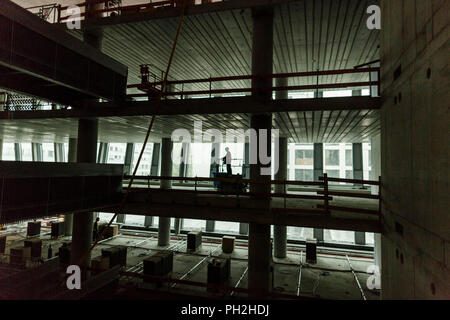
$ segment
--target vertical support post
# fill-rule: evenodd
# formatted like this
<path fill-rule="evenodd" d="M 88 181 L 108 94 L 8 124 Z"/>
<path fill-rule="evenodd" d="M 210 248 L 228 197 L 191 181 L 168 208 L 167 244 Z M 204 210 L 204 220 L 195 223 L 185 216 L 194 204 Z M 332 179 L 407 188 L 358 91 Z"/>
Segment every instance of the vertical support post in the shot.
<path fill-rule="evenodd" d="M 250 154 L 249 143 L 245 142 L 243 146 L 244 148 L 244 158 L 242 171 L 242 175 L 244 179 L 248 179 L 250 177 L 250 173 L 249 160 Z M 249 226 L 248 223 L 240 222 L 239 225 L 239 234 L 243 235 L 247 235 L 249 230 Z"/>
<path fill-rule="evenodd" d="M 258 76 L 272 74 L 273 58 L 273 19 L 274 15 L 273 6 L 252 8 L 253 31 L 252 38 L 252 76 L 252 97 L 262 103 L 272 101 L 272 90 L 265 90 L 264 88 L 272 87 L 272 78 Z M 272 250 L 271 246 L 270 225 L 266 224 L 250 223 L 249 228 L 248 267 L 248 286 L 252 298 L 264 298 L 271 289 L 273 282 Z M 258 155 L 256 163 L 250 163 L 250 178 L 255 181 L 265 183 L 250 183 L 250 192 L 258 194 L 271 194 L 270 160 L 268 165 L 262 163 L 259 150 L 262 145 L 267 151 L 267 156 L 271 156 L 271 142 L 272 114 L 251 114 L 250 128 L 256 131 L 256 136 L 250 135 L 250 155 Z M 270 206 L 270 197 L 262 197 L 259 202 L 262 210 L 267 210 Z M 262 134 L 264 129 L 267 133 L 265 138 Z"/>
<path fill-rule="evenodd" d="M 43 153 L 42 144 L 40 143 L 33 143 L 31 144 L 32 148 L 32 161 L 41 162 L 43 161 Z"/>
<path fill-rule="evenodd" d="M 100 163 L 107 163 L 109 151 L 109 143 L 105 143 L 101 142 L 100 143 L 97 162 Z"/>
<path fill-rule="evenodd" d="M 212 147 L 210 161 L 210 177 L 214 177 L 214 173 L 215 173 L 219 172 L 220 160 L 220 150 L 221 144 L 217 142 L 213 142 L 215 143 L 212 143 Z M 206 224 L 205 229 L 206 232 L 214 232 L 215 230 L 215 221 L 213 220 L 206 220 Z"/>
<path fill-rule="evenodd" d="M 323 176 L 324 172 L 323 146 L 323 143 L 314 143 L 313 151 L 314 159 L 313 157 L 314 175 L 314 181 L 318 182 L 320 176 Z M 314 234 L 314 238 L 318 240 L 319 241 L 323 241 L 324 239 L 324 230 L 322 229 L 314 228 L 313 232 Z"/>
<path fill-rule="evenodd" d="M 160 152 L 161 144 L 159 143 L 154 143 L 153 145 L 153 149 L 151 166 L 150 175 L 153 176 L 158 176 L 159 174 L 159 168 L 160 156 Z"/>
<path fill-rule="evenodd" d="M 362 143 L 352 143 L 352 151 L 353 173 L 353 178 L 359 180 L 363 180 L 363 154 Z M 366 244 L 365 233 L 356 231 L 355 234 L 355 244 L 364 245 Z M 363 184 L 355 184 L 354 187 L 363 187 Z M 358 92 L 353 91 L 353 96 L 358 95 Z"/>
<path fill-rule="evenodd" d="M 0 160 L 2 160 L 3 148 L 3 141 L 4 140 L 0 139 Z M 1 108 L 1 104 L 0 106 Z"/>
<path fill-rule="evenodd" d="M 83 275 L 88 276 L 86 269 L 90 267 L 90 255 L 87 255 L 91 245 L 93 236 L 93 212 L 85 212 L 81 213 L 73 213 L 73 226 L 71 252 L 71 264 L 75 264 L 80 266 L 80 268 L 84 270 Z M 97 144 L 98 132 L 98 119 L 88 118 L 90 119 L 79 119 L 78 126 L 77 160 L 78 163 L 96 163 Z"/>
<path fill-rule="evenodd" d="M 282 259 L 286 258 L 287 250 L 287 226 L 275 225 L 273 228 L 273 254 L 275 258 Z M 288 145 L 286 137 L 279 137 L 278 149 L 275 149 L 274 157 L 277 158 L 278 166 L 278 172 L 275 173 L 275 180 L 282 180 L 286 181 L 287 175 L 287 151 Z M 288 99 L 288 90 L 283 91 L 278 91 L 275 93 L 275 97 L 277 100 L 282 99 Z M 277 78 L 275 86 L 280 87 L 287 87 L 288 83 L 288 78 Z M 275 193 L 286 193 L 286 184 L 275 184 Z M 277 144 L 275 144 L 275 148 L 277 148 Z"/>
<path fill-rule="evenodd" d="M 64 148 L 64 144 L 62 143 L 54 143 L 54 156 L 55 162 L 66 162 Z"/>
<path fill-rule="evenodd" d="M 83 272 L 83 277 L 89 277 L 89 273 L 87 270 L 90 266 L 90 255 L 87 255 L 91 245 L 93 236 L 93 212 L 84 212 L 73 214 L 73 232 L 71 248 L 71 264 L 79 265 Z M 95 163 L 96 159 L 98 135 L 98 119 L 89 118 L 89 119 L 80 118 L 78 122 L 77 162 L 82 163 Z M 92 28 L 86 27 L 83 33 L 83 41 L 99 50 L 102 48 L 103 32 L 103 28 Z M 87 0 L 86 14 L 85 21 L 89 27 L 89 20 L 96 15 L 99 16 L 100 14 L 93 11 L 103 8 L 104 4 L 96 4 L 94 0 Z"/>
<path fill-rule="evenodd" d="M 68 162 L 73 163 L 77 162 L 77 139 L 75 138 L 69 138 L 68 149 Z M 72 235 L 73 225 L 73 214 L 66 214 L 64 217 L 65 234 L 66 236 L 70 236 Z"/>
<path fill-rule="evenodd" d="M 14 143 L 14 149 L 15 157 L 15 161 L 22 161 L 22 151 L 21 144 L 19 143 Z"/>
<path fill-rule="evenodd" d="M 363 180 L 363 154 L 362 143 L 353 143 L 352 146 L 353 171 L 353 178 L 357 180 Z M 355 184 L 355 186 L 362 187 L 362 184 Z"/>
<path fill-rule="evenodd" d="M 131 175 L 133 172 L 133 162 L 135 146 L 134 143 L 127 143 L 126 146 L 124 161 L 124 174 L 127 175 Z M 124 214 L 118 214 L 116 218 L 116 222 L 124 224 L 126 220 L 126 215 Z M 147 217 L 144 218 L 147 219 Z"/>
<path fill-rule="evenodd" d="M 325 173 L 323 174 L 324 190 L 324 204 L 326 213 L 330 213 L 329 208 L 329 199 L 328 201 L 329 193 L 329 183 L 327 173 Z"/>
<path fill-rule="evenodd" d="M 168 177 L 172 177 L 172 165 L 173 167 L 172 156 L 173 143 L 171 138 L 163 138 L 161 145 L 161 176 Z M 158 237 L 158 246 L 165 246 L 169 245 L 170 241 L 170 227 L 171 217 L 163 217 L 159 216 Z M 171 189 L 172 185 L 172 180 L 161 180 L 161 189 Z"/>

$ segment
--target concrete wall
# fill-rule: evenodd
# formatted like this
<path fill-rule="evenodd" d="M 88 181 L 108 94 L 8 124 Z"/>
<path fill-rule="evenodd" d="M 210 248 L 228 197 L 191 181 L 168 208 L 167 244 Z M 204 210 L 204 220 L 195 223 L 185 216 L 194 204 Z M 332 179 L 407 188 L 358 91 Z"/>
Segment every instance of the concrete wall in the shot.
<path fill-rule="evenodd" d="M 384 102 L 381 113 L 382 179 L 384 184 L 382 189 L 385 229 L 382 238 L 382 299 L 435 299 L 450 298 L 450 229 L 448 173 L 449 122 L 448 118 L 449 92 L 449 25 L 450 0 L 381 0 L 382 16 L 381 45 L 382 72 L 381 79 Z"/>

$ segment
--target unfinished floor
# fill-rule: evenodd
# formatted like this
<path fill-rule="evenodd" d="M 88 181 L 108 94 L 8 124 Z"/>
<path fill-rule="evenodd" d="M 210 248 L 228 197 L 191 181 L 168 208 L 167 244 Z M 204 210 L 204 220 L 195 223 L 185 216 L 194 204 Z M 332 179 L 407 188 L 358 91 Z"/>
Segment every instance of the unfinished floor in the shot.
<path fill-rule="evenodd" d="M 318 247 L 317 264 L 309 264 L 305 262 L 305 247 L 301 245 L 288 245 L 287 258 L 283 259 L 274 258 L 274 278 L 273 287 L 275 292 L 292 295 L 293 299 L 298 294 L 302 296 L 324 299 L 349 299 L 358 300 L 362 299 L 362 295 L 345 256 L 348 256 L 362 288 L 365 298 L 369 300 L 379 300 L 379 291 L 368 290 L 366 283 L 371 274 L 367 273 L 369 265 L 373 265 L 373 253 L 346 249 L 335 249 Z M 153 232 L 123 229 L 119 235 L 102 241 L 92 252 L 92 258 L 101 255 L 101 249 L 121 245 L 128 247 L 126 271 L 142 273 L 143 269 L 142 261 L 155 251 L 169 248 L 174 251 L 174 264 L 171 278 L 182 279 L 206 283 L 207 277 L 207 265 L 210 258 L 215 257 L 231 257 L 231 276 L 228 286 L 232 287 L 247 288 L 247 257 L 248 253 L 247 240 L 237 240 L 235 249 L 232 254 L 223 254 L 221 246 L 221 239 L 217 237 L 204 237 L 200 249 L 194 253 L 187 253 L 186 235 L 172 236 L 169 247 L 157 247 L 157 233 Z M 219 294 L 207 292 L 206 288 L 182 285 L 165 284 L 157 291 L 196 297 L 213 297 Z M 26 236 L 26 222 L 10 226 L 0 234 L 7 234 L 7 248 L 2 261 L 6 262 L 10 247 L 22 244 Z M 50 220 L 44 221 L 40 238 L 43 239 L 42 258 L 46 260 L 50 244 L 54 256 L 63 242 L 70 241 L 70 237 L 62 237 L 58 239 L 51 239 L 45 225 Z M 122 276 L 119 284 L 124 287 L 133 287 L 143 291 L 154 292 L 155 285 L 150 283 L 144 283 L 142 279 Z M 226 297 L 246 298 L 246 294 L 234 292 L 231 297 L 229 292 Z M 299 279 L 300 261 L 302 265 L 300 284 Z"/>

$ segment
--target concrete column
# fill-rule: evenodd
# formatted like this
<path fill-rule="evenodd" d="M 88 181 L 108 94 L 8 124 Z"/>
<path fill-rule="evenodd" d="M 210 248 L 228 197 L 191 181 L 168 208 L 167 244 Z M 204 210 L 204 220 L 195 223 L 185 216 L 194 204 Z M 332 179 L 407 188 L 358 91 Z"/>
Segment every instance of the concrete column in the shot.
<path fill-rule="evenodd" d="M 134 143 L 127 143 L 126 148 L 124 160 L 124 174 L 127 175 L 131 175 L 133 172 L 133 167 L 134 147 Z M 116 218 L 116 222 L 119 223 L 125 223 L 126 219 L 126 215 L 124 214 L 118 214 Z"/>
<path fill-rule="evenodd" d="M 127 143 L 126 148 L 124 162 L 124 174 L 129 175 L 131 175 L 133 172 L 133 164 L 134 148 L 134 144 L 132 143 Z"/>
<path fill-rule="evenodd" d="M 279 258 L 286 258 L 287 248 L 287 226 L 279 226 L 275 225 L 273 238 L 274 242 L 274 257 Z M 275 176 L 275 180 L 287 180 L 287 138 L 283 137 L 279 137 L 279 150 L 275 150 L 274 156 L 278 157 L 279 169 Z M 284 193 L 284 185 L 275 185 L 275 193 Z"/>
<path fill-rule="evenodd" d="M 73 163 L 77 161 L 77 139 L 75 138 L 69 138 L 68 149 L 68 162 L 69 162 Z M 72 235 L 73 225 L 73 214 L 66 214 L 64 218 L 65 234 L 66 236 L 70 236 Z"/>
<path fill-rule="evenodd" d="M 354 179 L 363 180 L 363 156 L 362 143 L 353 143 L 352 146 L 353 171 L 353 177 Z M 366 244 L 366 240 L 365 233 L 363 232 L 355 232 L 355 244 L 364 245 Z M 360 184 L 355 184 L 355 186 L 359 187 L 363 186 Z M 354 94 L 352 95 L 359 94 L 354 92 Z"/>
<path fill-rule="evenodd" d="M 248 268 L 248 288 L 252 291 L 251 298 L 262 298 L 266 297 L 266 293 L 270 291 L 272 251 L 270 233 L 270 225 L 251 223 L 249 227 Z M 253 30 L 252 39 L 252 75 L 256 76 L 271 74 L 273 62 L 273 7 L 258 7 L 252 9 Z M 263 138 L 259 129 L 267 129 L 266 141 L 262 141 L 262 145 L 266 144 L 267 150 L 267 155 L 271 155 L 271 138 L 272 118 L 272 114 L 252 114 L 250 124 L 251 128 L 257 131 L 257 138 L 250 136 L 250 154 L 256 151 L 259 155 L 259 141 Z M 259 101 L 264 102 L 268 102 L 272 100 L 272 91 L 264 91 L 262 88 L 272 87 L 272 79 L 265 77 L 257 77 L 252 79 L 252 96 Z M 250 178 L 253 179 L 267 182 L 271 180 L 271 175 L 262 175 L 260 170 L 264 167 L 270 169 L 270 163 L 269 166 L 262 164 L 259 156 L 255 164 L 250 164 Z M 256 193 L 271 193 L 271 188 L 270 184 L 250 184 L 250 191 Z M 263 208 L 270 207 L 270 198 L 264 197 L 258 202 Z"/>
<path fill-rule="evenodd" d="M 86 268 L 90 266 L 90 255 L 86 254 L 91 246 L 93 229 L 93 216 L 92 212 L 85 212 L 81 213 L 73 213 L 73 226 L 71 252 L 71 264 L 76 264 L 83 268 Z M 77 159 L 77 163 L 96 163 L 97 144 L 98 134 L 98 119 L 79 119 L 78 126 Z"/>
<path fill-rule="evenodd" d="M 314 94 L 314 98 L 323 98 L 323 91 L 315 91 Z"/>
<path fill-rule="evenodd" d="M 64 148 L 64 144 L 62 143 L 54 143 L 54 156 L 55 162 L 66 162 Z"/>
<path fill-rule="evenodd" d="M 210 160 L 210 177 L 214 177 L 214 173 L 219 172 L 220 162 L 221 164 L 220 154 L 220 150 L 221 144 L 219 143 L 212 143 L 211 155 Z M 215 221 L 211 220 L 207 220 L 206 222 L 205 231 L 208 232 L 214 232 L 215 230 Z"/>
<path fill-rule="evenodd" d="M 159 170 L 160 154 L 160 150 L 161 146 L 160 143 L 154 143 L 153 145 L 153 149 L 151 166 L 150 175 L 153 176 L 158 176 L 159 174 Z"/>
<path fill-rule="evenodd" d="M 323 144 L 321 143 L 314 143 L 313 157 L 314 175 L 314 181 L 319 181 L 319 176 L 323 176 L 324 170 L 323 148 Z M 321 229 L 314 228 L 313 232 L 314 236 L 314 238 L 318 240 L 319 241 L 323 241 L 324 239 L 324 231 L 325 230 Z"/>
<path fill-rule="evenodd" d="M 323 144 L 321 143 L 314 143 L 314 149 L 313 154 L 314 156 L 313 160 L 314 172 L 314 181 L 319 181 L 319 177 L 323 175 L 324 171 L 323 150 Z"/>
<path fill-rule="evenodd" d="M 249 143 L 245 142 L 243 146 L 244 148 L 244 159 L 242 171 L 244 179 L 248 179 L 250 176 L 249 157 L 250 152 L 249 151 Z M 249 226 L 248 223 L 239 222 L 239 234 L 243 235 L 247 235 L 249 230 Z"/>
<path fill-rule="evenodd" d="M 219 172 L 220 160 L 220 148 L 221 144 L 219 143 L 212 143 L 211 157 L 210 160 L 210 177 L 213 177 L 213 173 L 215 172 Z"/>
<path fill-rule="evenodd" d="M 42 144 L 40 143 L 33 143 L 31 144 L 32 150 L 32 161 L 42 162 L 43 160 L 43 153 Z"/>
<path fill-rule="evenodd" d="M 21 144 L 19 143 L 14 143 L 15 160 L 16 161 L 22 161 L 22 153 Z"/>
<path fill-rule="evenodd" d="M 370 95 L 373 97 L 379 97 L 379 90 L 378 86 L 371 86 L 370 89 Z M 379 80 L 379 76 L 378 72 L 371 72 L 370 75 L 370 81 L 377 81 Z M 375 67 L 380 67 L 380 63 L 378 62 L 374 64 L 370 67 L 377 68 Z"/>
<path fill-rule="evenodd" d="M 172 142 L 171 138 L 163 138 L 161 146 L 161 176 L 172 176 L 172 168 L 173 164 L 172 157 L 173 142 Z M 170 225 L 171 217 L 159 217 L 158 238 L 158 246 L 165 246 L 169 245 L 170 241 Z M 172 181 L 168 180 L 161 180 L 161 189 L 171 189 Z"/>
<path fill-rule="evenodd" d="M 151 162 L 150 175 L 153 176 L 158 176 L 159 174 L 160 153 L 161 145 L 160 143 L 154 143 L 153 146 L 152 158 Z M 149 227 L 153 226 L 154 219 L 153 216 L 145 216 L 144 225 L 145 227 Z"/>
<path fill-rule="evenodd" d="M 99 163 L 106 164 L 108 159 L 109 147 L 109 143 L 100 142 L 98 155 L 97 159 L 97 163 Z"/>
<path fill-rule="evenodd" d="M 381 141 L 380 134 L 371 138 L 371 167 L 370 180 L 378 180 L 381 175 L 382 177 L 381 170 Z M 375 233 L 374 238 L 374 257 L 375 263 L 379 268 L 381 273 L 381 233 Z M 371 194 L 379 194 L 379 186 L 371 186 Z"/>
<path fill-rule="evenodd" d="M 93 214 L 90 212 L 76 213 L 73 216 L 73 232 L 71 248 L 71 264 L 79 265 L 83 269 L 90 267 L 90 255 L 87 254 L 92 243 L 93 231 Z M 98 136 L 98 119 L 91 118 L 87 119 L 81 118 L 78 122 L 77 163 L 96 163 L 97 146 Z M 103 28 L 93 28 L 85 27 L 83 33 L 83 38 L 86 43 L 101 51 L 103 35 Z M 95 4 L 93 0 L 88 0 L 87 2 L 85 22 L 88 23 L 91 18 L 96 15 L 93 11 L 103 8 L 105 4 Z M 83 272 L 84 276 L 89 277 L 90 272 Z M 97 13 L 97 16 L 102 15 Z"/>
<path fill-rule="evenodd" d="M 352 145 L 352 149 L 353 169 L 353 178 L 359 180 L 363 180 L 363 154 L 362 143 L 353 143 Z M 357 184 L 358 187 L 361 184 Z"/>
<path fill-rule="evenodd" d="M 270 225 L 254 223 L 249 223 L 249 252 L 248 286 L 250 290 L 254 290 L 254 297 L 263 298 L 270 288 L 271 278 L 271 260 L 272 253 L 270 229 Z M 266 143 L 268 154 L 271 154 L 271 136 L 270 131 L 272 124 L 272 119 L 271 114 L 253 114 L 251 117 L 251 128 L 257 131 L 257 137 L 256 141 L 250 138 L 250 153 L 255 152 L 258 154 L 260 143 Z M 250 178 L 253 180 L 258 180 L 262 182 L 269 182 L 271 179 L 271 175 L 261 175 L 261 168 L 267 168 L 267 165 L 263 165 L 258 155 L 257 164 L 250 164 Z M 271 188 L 270 184 L 250 183 L 250 191 L 253 193 L 271 193 Z M 258 199 L 258 205 L 260 205 L 262 210 L 270 208 L 270 197 L 262 197 Z M 260 142 L 263 137 L 260 133 L 260 129 L 266 129 L 268 132 L 266 141 Z"/>
<path fill-rule="evenodd" d="M 190 143 L 182 143 L 182 147 L 180 157 L 179 177 L 186 177 L 188 173 L 189 160 L 190 150 Z M 174 231 L 176 235 L 180 234 L 181 229 L 183 224 L 183 219 L 181 218 L 175 218 L 174 225 Z"/>
<path fill-rule="evenodd" d="M 280 137 L 279 140 L 278 150 L 275 149 L 274 156 L 277 160 L 279 164 L 278 172 L 275 173 L 275 180 L 287 180 L 287 153 L 288 145 L 286 137 Z M 273 243 L 274 251 L 274 257 L 282 259 L 287 257 L 287 226 L 281 226 L 274 225 Z M 276 91 L 275 96 L 276 100 L 284 99 L 288 99 L 288 93 L 287 89 L 282 91 Z M 276 78 L 276 87 L 283 87 L 288 86 L 288 78 Z M 284 185 L 275 185 L 275 193 L 284 193 Z M 275 143 L 275 148 L 278 146 Z"/>
<path fill-rule="evenodd" d="M 215 221 L 213 220 L 206 220 L 206 224 L 205 231 L 208 232 L 214 232 L 215 230 Z"/>

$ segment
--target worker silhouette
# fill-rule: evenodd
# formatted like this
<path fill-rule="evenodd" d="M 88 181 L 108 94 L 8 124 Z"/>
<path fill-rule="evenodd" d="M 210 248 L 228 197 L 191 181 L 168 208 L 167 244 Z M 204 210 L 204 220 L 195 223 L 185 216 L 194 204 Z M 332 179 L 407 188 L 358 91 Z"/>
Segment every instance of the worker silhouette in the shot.
<path fill-rule="evenodd" d="M 228 175 L 232 175 L 231 158 L 231 154 L 228 147 L 225 148 L 226 153 L 225 157 L 222 158 L 223 162 L 223 164 L 226 164 L 227 169 L 227 173 Z"/>

